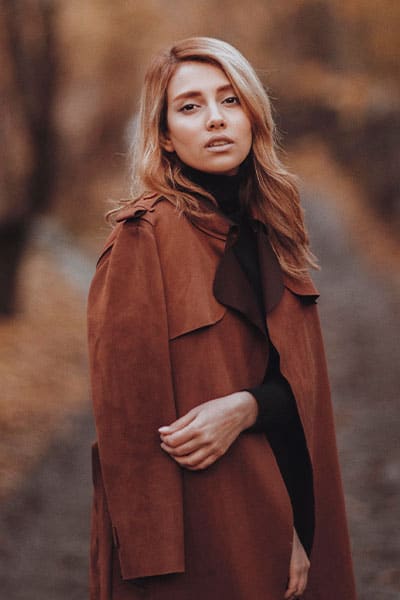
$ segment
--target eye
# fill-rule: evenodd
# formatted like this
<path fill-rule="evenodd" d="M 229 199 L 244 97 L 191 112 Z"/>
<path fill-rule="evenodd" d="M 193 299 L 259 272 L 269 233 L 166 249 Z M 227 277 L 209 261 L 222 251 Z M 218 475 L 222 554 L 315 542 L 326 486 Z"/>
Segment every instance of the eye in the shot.
<path fill-rule="evenodd" d="M 240 104 L 239 98 L 236 96 L 231 96 L 224 99 L 223 103 L 224 102 L 228 104 Z"/>
<path fill-rule="evenodd" d="M 191 112 L 194 108 L 196 105 L 192 103 L 187 103 L 189 104 L 186 104 L 178 110 L 180 111 L 178 112 Z"/>

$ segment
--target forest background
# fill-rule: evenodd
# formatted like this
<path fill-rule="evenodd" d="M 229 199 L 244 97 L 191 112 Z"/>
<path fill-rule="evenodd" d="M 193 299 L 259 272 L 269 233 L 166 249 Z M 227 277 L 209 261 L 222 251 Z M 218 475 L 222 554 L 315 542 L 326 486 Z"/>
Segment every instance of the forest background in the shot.
<path fill-rule="evenodd" d="M 0 95 L 1 99 L 0 160 L 0 524 L 2 537 L 0 577 L 8 598 L 82 598 L 86 595 L 90 490 L 90 443 L 93 437 L 87 369 L 85 307 L 88 286 L 97 255 L 109 230 L 102 217 L 115 200 L 129 195 L 129 144 L 144 71 L 151 55 L 166 44 L 191 35 L 216 36 L 236 45 L 255 67 L 271 96 L 287 165 L 299 175 L 309 229 L 324 270 L 316 275 L 321 291 L 320 306 L 326 340 L 346 498 L 360 599 L 396 599 L 400 590 L 400 542 L 398 538 L 400 475 L 397 402 L 400 386 L 397 364 L 399 355 L 400 225 L 400 98 L 399 44 L 400 4 L 395 0 L 294 0 L 200 1 L 190 3 L 179 0 L 116 1 L 94 0 L 0 0 Z"/>

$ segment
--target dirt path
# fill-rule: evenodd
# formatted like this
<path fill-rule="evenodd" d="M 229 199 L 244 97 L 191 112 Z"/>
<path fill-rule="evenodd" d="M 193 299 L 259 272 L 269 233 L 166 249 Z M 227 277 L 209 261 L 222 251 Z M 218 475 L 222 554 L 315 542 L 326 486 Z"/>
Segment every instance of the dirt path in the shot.
<path fill-rule="evenodd" d="M 400 461 L 398 396 L 400 384 L 396 357 L 399 353 L 399 306 L 388 283 L 353 254 L 351 238 L 338 214 L 329 202 L 321 202 L 308 190 L 306 210 L 315 250 L 325 268 L 314 277 L 322 295 L 319 301 L 327 350 L 337 424 L 338 437 L 360 600 L 397 600 L 400 596 L 400 537 L 397 532 L 400 519 Z M 91 494 L 89 452 L 93 433 L 90 414 L 82 414 L 70 419 L 56 437 L 46 456 L 17 495 L 0 508 L 0 586 L 2 597 L 12 600 L 84 600 L 87 596 L 89 509 Z"/>
<path fill-rule="evenodd" d="M 400 518 L 400 414 L 398 408 L 400 385 L 400 374 L 398 366 L 400 330 L 400 302 L 389 282 L 354 253 L 352 237 L 332 203 L 322 202 L 308 191 L 306 209 L 314 246 L 324 268 L 314 278 L 321 291 L 319 302 L 328 360 L 337 425 L 338 441 L 349 517 L 354 559 L 360 600 L 398 600 L 400 596 L 400 537 L 398 533 Z"/>
<path fill-rule="evenodd" d="M 89 518 L 91 491 L 90 456 L 90 441 L 93 436 L 91 415 L 83 414 L 70 418 L 59 432 L 44 459 L 26 482 L 18 495 L 1 507 L 0 526 L 0 597 L 9 600 L 82 600 L 87 599 Z"/>

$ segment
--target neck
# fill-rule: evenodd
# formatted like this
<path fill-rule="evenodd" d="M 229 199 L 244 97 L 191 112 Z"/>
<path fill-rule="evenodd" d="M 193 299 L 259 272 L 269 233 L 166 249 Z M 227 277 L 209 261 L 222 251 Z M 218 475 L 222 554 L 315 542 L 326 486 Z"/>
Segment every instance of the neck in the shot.
<path fill-rule="evenodd" d="M 241 184 L 243 180 L 243 171 L 240 167 L 237 174 L 231 175 L 215 173 L 210 173 L 198 170 L 184 164 L 183 171 L 184 175 L 192 181 L 213 195 L 218 203 L 220 209 L 226 214 L 232 216 L 240 212 L 241 208 L 239 194 Z"/>

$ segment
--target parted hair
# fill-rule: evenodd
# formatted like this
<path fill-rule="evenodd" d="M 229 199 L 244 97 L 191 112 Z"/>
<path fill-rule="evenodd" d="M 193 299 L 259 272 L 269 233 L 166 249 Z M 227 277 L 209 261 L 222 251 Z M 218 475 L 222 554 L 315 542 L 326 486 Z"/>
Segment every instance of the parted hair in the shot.
<path fill-rule="evenodd" d="M 211 195 L 185 176 L 181 161 L 175 152 L 169 152 L 164 149 L 165 135 L 167 131 L 167 90 L 169 82 L 178 65 L 185 61 L 201 61 L 219 67 L 229 80 L 252 124 L 252 148 L 245 162 L 246 173 L 240 194 L 240 200 L 248 212 L 265 223 L 269 234 L 269 238 L 284 272 L 297 278 L 302 278 L 309 267 L 318 268 L 317 261 L 310 249 L 308 236 L 304 222 L 304 215 L 295 178 L 285 167 L 278 156 L 277 132 L 273 117 L 269 96 L 253 67 L 235 47 L 221 40 L 207 37 L 191 37 L 175 43 L 154 56 L 147 70 L 142 91 L 136 129 L 132 145 L 132 183 L 131 198 L 119 201 L 118 207 L 108 212 L 106 218 L 112 225 L 120 209 L 136 202 L 149 195 L 158 195 L 170 199 L 180 211 L 193 216 L 204 210 L 199 196 L 215 202 Z"/>

